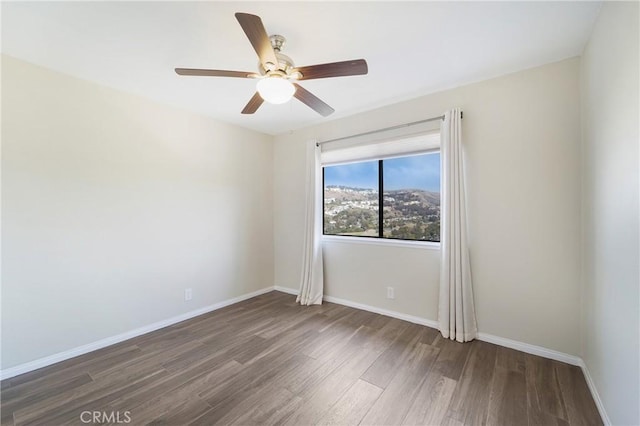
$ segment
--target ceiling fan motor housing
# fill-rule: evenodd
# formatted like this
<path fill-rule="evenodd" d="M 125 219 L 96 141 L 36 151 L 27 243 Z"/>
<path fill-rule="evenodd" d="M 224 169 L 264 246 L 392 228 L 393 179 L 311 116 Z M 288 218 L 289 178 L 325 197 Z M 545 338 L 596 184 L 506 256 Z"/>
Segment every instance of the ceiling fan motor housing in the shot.
<path fill-rule="evenodd" d="M 280 52 L 286 42 L 286 38 L 283 36 L 275 34 L 277 35 L 271 35 L 269 39 L 274 50 L 276 57 L 278 60 L 277 68 L 273 70 L 266 69 L 259 61 L 258 67 L 262 75 L 266 75 L 271 73 L 280 75 L 284 77 L 289 75 L 291 70 L 295 67 L 292 59 L 288 56 Z"/>

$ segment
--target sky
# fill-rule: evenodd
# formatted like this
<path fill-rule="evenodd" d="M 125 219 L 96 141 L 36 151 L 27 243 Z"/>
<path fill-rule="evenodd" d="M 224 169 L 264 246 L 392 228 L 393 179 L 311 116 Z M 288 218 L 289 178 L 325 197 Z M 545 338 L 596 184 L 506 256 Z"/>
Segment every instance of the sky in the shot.
<path fill-rule="evenodd" d="M 384 160 L 384 190 L 407 189 L 418 189 L 440 192 L 440 153 L 434 153 Z M 378 160 L 373 161 L 325 167 L 325 186 L 336 185 L 364 188 L 378 189 Z"/>

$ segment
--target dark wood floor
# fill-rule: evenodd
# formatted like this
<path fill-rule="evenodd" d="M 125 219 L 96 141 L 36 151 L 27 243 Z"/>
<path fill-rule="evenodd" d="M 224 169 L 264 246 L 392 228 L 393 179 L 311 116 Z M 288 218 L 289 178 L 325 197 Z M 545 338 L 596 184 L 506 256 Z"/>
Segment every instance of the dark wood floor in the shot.
<path fill-rule="evenodd" d="M 581 425 L 602 424 L 580 368 L 478 341 L 462 344 L 443 339 L 436 330 L 384 316 L 329 303 L 311 307 L 296 306 L 294 296 L 272 292 L 196 318 L 62 363 L 3 381 L 1 393 L 2 425 L 42 425 L 81 424 L 97 411 L 103 422 L 159 425 L 268 424 L 305 425 L 315 424 L 446 425 L 475 424 L 529 425 Z"/>

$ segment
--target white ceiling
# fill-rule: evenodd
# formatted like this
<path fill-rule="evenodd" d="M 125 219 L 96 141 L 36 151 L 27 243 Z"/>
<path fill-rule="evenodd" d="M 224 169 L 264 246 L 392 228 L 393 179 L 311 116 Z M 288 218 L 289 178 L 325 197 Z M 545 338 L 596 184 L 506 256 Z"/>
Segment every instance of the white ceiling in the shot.
<path fill-rule="evenodd" d="M 221 120 L 270 134 L 278 134 L 448 88 L 513 72 L 581 54 L 600 7 L 600 2 L 135 2 L 2 2 L 2 52 L 65 73 L 211 116 Z M 265 104 L 253 115 L 241 115 L 241 111 L 255 91 L 255 81 L 235 78 L 181 77 L 173 72 L 174 67 L 208 68 L 248 71 L 257 70 L 256 55 L 234 16 L 235 11 L 260 15 L 268 33 L 283 35 L 289 40 L 283 50 L 300 66 L 362 58 L 368 60 L 369 75 L 307 81 L 300 83 L 335 109 L 334 114 L 325 119 L 295 99 L 284 105 Z"/>

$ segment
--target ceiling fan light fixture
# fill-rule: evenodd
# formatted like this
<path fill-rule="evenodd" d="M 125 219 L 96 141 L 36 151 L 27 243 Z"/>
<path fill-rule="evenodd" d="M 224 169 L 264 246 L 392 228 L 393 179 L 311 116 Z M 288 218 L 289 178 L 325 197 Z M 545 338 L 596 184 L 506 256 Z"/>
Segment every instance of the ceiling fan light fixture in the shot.
<path fill-rule="evenodd" d="M 266 77 L 257 82 L 257 90 L 264 101 L 273 104 L 282 104 L 288 102 L 293 96 L 296 90 L 293 84 L 284 78 L 278 77 Z"/>

